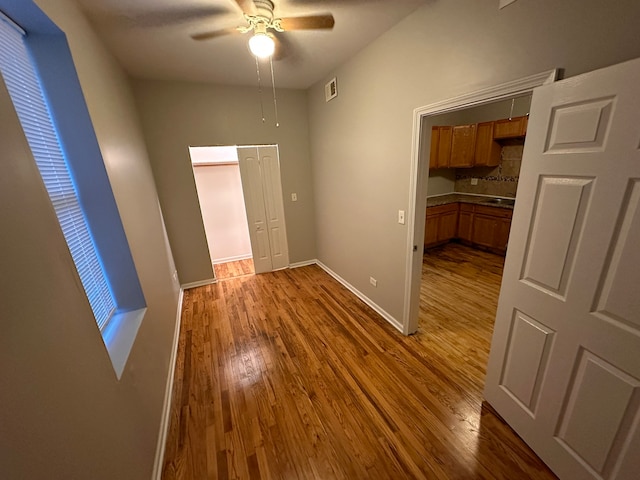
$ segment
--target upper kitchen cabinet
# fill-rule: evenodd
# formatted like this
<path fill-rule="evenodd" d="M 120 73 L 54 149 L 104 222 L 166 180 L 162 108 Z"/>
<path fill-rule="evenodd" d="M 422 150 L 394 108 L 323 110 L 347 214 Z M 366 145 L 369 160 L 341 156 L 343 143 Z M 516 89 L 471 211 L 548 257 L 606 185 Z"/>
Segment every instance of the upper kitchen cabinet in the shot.
<path fill-rule="evenodd" d="M 494 125 L 494 134 L 493 138 L 497 140 L 524 137 L 526 133 L 528 121 L 528 116 L 523 116 L 519 117 L 515 117 L 508 119 L 495 120 Z"/>
<path fill-rule="evenodd" d="M 449 163 L 449 166 L 453 168 L 466 167 L 470 167 L 474 166 L 474 160 L 476 145 L 476 134 L 477 124 L 472 124 L 470 125 L 458 125 L 453 127 L 452 136 L 451 155 Z"/>
<path fill-rule="evenodd" d="M 501 145 L 494 140 L 494 130 L 495 122 L 489 122 L 477 123 L 476 135 L 475 156 L 474 162 L 475 166 L 488 166 L 493 167 L 499 165 L 501 160 Z"/>
<path fill-rule="evenodd" d="M 450 166 L 453 126 L 433 126 L 431 134 L 431 141 L 430 160 L 429 167 L 433 169 L 438 168 L 445 168 Z"/>

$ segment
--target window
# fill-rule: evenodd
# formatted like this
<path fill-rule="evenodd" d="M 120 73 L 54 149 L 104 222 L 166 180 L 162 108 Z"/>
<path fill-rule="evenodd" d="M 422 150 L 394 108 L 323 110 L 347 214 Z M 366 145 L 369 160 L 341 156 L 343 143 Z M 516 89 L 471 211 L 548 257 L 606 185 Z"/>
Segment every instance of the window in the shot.
<path fill-rule="evenodd" d="M 0 22 L 0 69 L 24 130 L 25 134 L 57 216 L 65 238 L 99 328 L 102 330 L 116 310 L 116 304 L 90 232 L 73 180 L 71 172 L 62 150 L 38 77 L 26 46 L 23 40 L 24 34 L 3 15 Z"/>

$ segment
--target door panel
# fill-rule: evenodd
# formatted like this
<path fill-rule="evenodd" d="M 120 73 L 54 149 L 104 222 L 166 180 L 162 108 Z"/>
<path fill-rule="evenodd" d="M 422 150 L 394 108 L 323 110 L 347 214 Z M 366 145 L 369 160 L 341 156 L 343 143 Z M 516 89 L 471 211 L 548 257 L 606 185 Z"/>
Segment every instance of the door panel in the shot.
<path fill-rule="evenodd" d="M 274 145 L 267 147 L 260 147 L 258 150 L 262 171 L 267 224 L 271 249 L 271 258 L 273 269 L 287 268 L 289 264 L 288 249 L 284 216 L 284 208 L 280 176 L 280 169 L 277 149 Z"/>
<path fill-rule="evenodd" d="M 243 192 L 249 225 L 249 230 L 255 270 L 256 274 L 272 271 L 271 250 L 268 235 L 268 227 L 265 207 L 262 178 L 257 148 L 251 148 L 238 148 L 238 155 L 243 186 Z"/>
<path fill-rule="evenodd" d="M 535 89 L 515 207 L 487 375 L 485 398 L 553 470 L 562 479 L 633 479 L 640 468 L 640 67 L 640 59 Z"/>

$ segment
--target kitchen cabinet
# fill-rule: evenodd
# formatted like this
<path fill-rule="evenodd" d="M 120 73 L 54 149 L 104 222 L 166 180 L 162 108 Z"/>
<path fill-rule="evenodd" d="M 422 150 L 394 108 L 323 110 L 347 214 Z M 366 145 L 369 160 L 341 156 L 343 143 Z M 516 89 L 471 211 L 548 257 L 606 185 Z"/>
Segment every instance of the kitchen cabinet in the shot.
<path fill-rule="evenodd" d="M 502 254 L 506 252 L 511 224 L 512 210 L 507 208 L 496 207 L 458 202 L 449 204 L 427 208 L 424 243 L 425 249 L 442 244 L 453 239 L 457 239 L 463 243 L 489 250 L 495 253 Z"/>
<path fill-rule="evenodd" d="M 424 242 L 425 248 L 445 243 L 450 240 L 456 237 L 457 233 L 458 213 L 458 202 L 444 205 L 431 207 L 427 208 L 426 213 L 425 231 Z"/>
<path fill-rule="evenodd" d="M 474 205 L 471 226 L 470 242 L 475 245 L 484 247 L 498 253 L 505 253 L 511 224 L 512 211 L 509 209 L 479 205 Z"/>
<path fill-rule="evenodd" d="M 495 122 L 491 121 L 492 122 L 482 122 L 477 124 L 474 162 L 475 166 L 499 166 L 501 159 L 501 154 L 502 146 L 494 140 L 494 132 Z"/>
<path fill-rule="evenodd" d="M 510 119 L 506 119 L 496 120 L 494 123 L 494 139 L 496 140 L 525 137 L 528 123 L 528 116 L 522 116 L 520 117 L 514 117 Z"/>
<path fill-rule="evenodd" d="M 449 164 L 451 168 L 470 167 L 474 166 L 474 158 L 476 142 L 476 134 L 477 124 L 472 124 L 468 125 L 458 125 L 453 127 L 452 136 L 451 154 Z"/>
<path fill-rule="evenodd" d="M 430 159 L 430 168 L 445 168 L 450 166 L 449 163 L 451 156 L 452 138 L 453 126 L 432 126 Z"/>
<path fill-rule="evenodd" d="M 457 238 L 471 243 L 472 235 L 472 224 L 474 208 L 472 204 L 460 203 L 459 208 L 458 229 Z"/>

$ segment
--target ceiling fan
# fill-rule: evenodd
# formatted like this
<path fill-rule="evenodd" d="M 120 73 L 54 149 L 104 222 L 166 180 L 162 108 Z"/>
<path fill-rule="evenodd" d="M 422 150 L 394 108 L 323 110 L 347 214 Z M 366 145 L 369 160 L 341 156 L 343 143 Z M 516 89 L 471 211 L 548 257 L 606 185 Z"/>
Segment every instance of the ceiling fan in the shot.
<path fill-rule="evenodd" d="M 253 35 L 249 41 L 249 47 L 252 53 L 258 57 L 265 58 L 273 56 L 276 45 L 276 38 L 273 32 L 281 32 L 299 30 L 330 29 L 334 27 L 335 21 L 332 14 L 311 15 L 279 18 L 274 16 L 274 4 L 272 0 L 234 0 L 243 12 L 247 24 L 242 26 L 200 33 L 192 35 L 193 40 L 206 40 L 233 33 L 245 33 L 253 31 Z"/>

